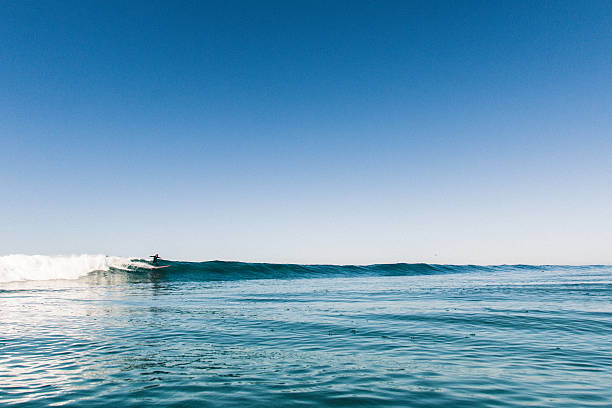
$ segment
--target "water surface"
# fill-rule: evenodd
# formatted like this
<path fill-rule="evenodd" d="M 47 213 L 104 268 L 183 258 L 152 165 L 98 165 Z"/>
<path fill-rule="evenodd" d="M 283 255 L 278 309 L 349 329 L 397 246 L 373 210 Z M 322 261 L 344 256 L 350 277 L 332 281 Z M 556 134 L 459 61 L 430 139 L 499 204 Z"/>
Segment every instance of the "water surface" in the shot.
<path fill-rule="evenodd" d="M 485 267 L 411 266 L 378 266 L 374 268 L 282 266 L 212 263 L 199 264 L 177 263 L 165 270 L 110 270 L 91 273 L 76 280 L 55 280 L 0 283 L 0 404 L 35 407 L 56 405 L 97 407 L 161 406 L 194 407 L 296 406 L 473 407 L 523 406 L 612 406 L 612 268 L 603 266 L 579 267 L 537 267 L 519 266 Z"/>

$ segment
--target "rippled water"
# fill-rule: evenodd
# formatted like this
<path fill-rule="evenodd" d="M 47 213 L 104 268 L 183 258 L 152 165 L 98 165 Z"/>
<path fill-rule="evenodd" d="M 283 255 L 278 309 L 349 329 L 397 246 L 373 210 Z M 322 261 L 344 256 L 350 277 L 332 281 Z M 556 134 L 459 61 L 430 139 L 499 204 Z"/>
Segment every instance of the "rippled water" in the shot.
<path fill-rule="evenodd" d="M 517 270 L 495 273 L 476 269 L 462 273 L 419 276 L 365 276 L 328 278 L 213 281 L 176 281 L 161 273 L 97 273 L 78 280 L 0 283 L 0 403 L 36 407 L 50 405 L 85 406 L 175 406 L 179 407 L 256 406 L 387 406 L 408 407 L 431 406 L 465 407 L 512 406 L 612 406 L 612 267 L 558 268 L 544 270 Z"/>

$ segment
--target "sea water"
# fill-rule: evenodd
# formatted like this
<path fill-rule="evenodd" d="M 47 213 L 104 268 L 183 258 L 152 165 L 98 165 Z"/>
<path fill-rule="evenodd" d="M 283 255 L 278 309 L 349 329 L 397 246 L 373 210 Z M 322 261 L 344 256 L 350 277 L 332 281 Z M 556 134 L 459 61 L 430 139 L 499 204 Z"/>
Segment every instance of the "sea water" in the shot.
<path fill-rule="evenodd" d="M 310 266 L 208 262 L 202 263 L 170 262 L 167 269 L 150 270 L 145 262 L 103 257 L 40 257 L 35 259 L 24 256 L 0 257 L 0 405 L 30 406 L 117 407 L 169 406 L 180 407 L 279 407 L 376 406 L 389 407 L 612 406 L 612 266 L 444 266 L 438 265 Z"/>

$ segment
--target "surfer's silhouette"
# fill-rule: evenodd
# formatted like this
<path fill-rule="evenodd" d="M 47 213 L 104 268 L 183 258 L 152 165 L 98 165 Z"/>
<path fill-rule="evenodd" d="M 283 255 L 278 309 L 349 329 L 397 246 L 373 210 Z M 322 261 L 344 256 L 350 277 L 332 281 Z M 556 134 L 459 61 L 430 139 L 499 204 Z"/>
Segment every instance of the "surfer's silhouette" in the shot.
<path fill-rule="evenodd" d="M 153 259 L 152 263 L 153 265 L 157 265 L 157 260 L 159 259 L 159 255 L 157 253 L 154 255 L 149 257 L 152 257 Z"/>

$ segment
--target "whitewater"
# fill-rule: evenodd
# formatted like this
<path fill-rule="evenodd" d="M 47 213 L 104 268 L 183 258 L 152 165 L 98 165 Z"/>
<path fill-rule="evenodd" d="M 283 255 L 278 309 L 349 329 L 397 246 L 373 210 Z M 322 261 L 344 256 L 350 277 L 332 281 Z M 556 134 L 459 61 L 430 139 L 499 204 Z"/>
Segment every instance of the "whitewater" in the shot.
<path fill-rule="evenodd" d="M 0 256 L 0 282 L 31 280 L 72 279 L 77 279 L 95 271 L 108 271 L 112 268 L 117 269 L 126 269 L 139 267 L 146 268 L 147 264 L 140 262 L 135 262 L 129 259 L 115 256 L 81 254 L 64 256 L 60 255 L 55 256 L 14 254 L 12 255 Z"/>
<path fill-rule="evenodd" d="M 149 260 L 101 255 L 8 255 L 0 257 L 0 405 L 26 407 L 52 406 L 125 407 L 157 406 L 190 407 L 298 406 L 303 407 L 425 407 L 436 406 L 461 407 L 603 407 L 612 405 L 612 266 L 504 265 L 493 266 L 414 264 L 342 265 L 305 265 L 215 261 L 197 262 L 161 260 L 164 269 L 152 269 Z"/>

